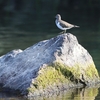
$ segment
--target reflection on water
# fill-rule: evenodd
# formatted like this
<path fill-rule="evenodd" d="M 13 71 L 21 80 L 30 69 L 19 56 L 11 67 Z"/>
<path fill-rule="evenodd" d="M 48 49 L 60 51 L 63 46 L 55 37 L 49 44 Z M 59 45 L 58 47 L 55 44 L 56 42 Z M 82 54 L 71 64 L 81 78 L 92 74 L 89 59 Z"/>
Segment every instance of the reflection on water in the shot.
<path fill-rule="evenodd" d="M 82 89 L 75 89 L 67 91 L 64 91 L 57 95 L 48 97 L 44 97 L 43 99 L 43 97 L 36 99 L 38 100 L 95 100 L 96 97 L 98 93 L 98 88 L 84 88 Z M 33 99 L 35 100 L 36 98 Z M 99 99 L 100 99 L 100 98 L 99 97 Z M 97 98 L 97 100 L 98 100 L 98 99 Z"/>
<path fill-rule="evenodd" d="M 47 97 L 36 97 L 28 99 L 26 100 L 95 100 L 100 100 L 100 96 L 97 96 L 99 92 L 97 87 L 93 88 L 83 88 L 82 90 L 82 88 L 67 90 L 69 91 L 61 91 L 61 92 L 54 95 L 51 95 Z M 17 97 L 13 95 L 6 93 L 0 93 L 0 97 L 1 99 L 0 100 L 25 100 L 27 99 L 26 98 L 18 97 L 17 95 Z"/>

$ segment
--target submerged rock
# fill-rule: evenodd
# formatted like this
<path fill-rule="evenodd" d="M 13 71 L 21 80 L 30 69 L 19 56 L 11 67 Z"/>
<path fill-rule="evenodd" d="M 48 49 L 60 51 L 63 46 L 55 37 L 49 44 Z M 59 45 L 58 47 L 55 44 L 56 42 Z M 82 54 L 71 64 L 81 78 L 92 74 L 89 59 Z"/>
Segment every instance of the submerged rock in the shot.
<path fill-rule="evenodd" d="M 3 87 L 12 89 L 17 90 L 19 90 L 22 94 L 30 96 L 43 95 L 51 93 L 58 92 L 61 90 L 68 89 L 74 87 L 83 86 L 88 86 L 96 84 L 99 82 L 99 76 L 94 64 L 92 57 L 90 55 L 87 50 L 84 49 L 78 42 L 76 38 L 76 37 L 69 33 L 65 34 L 59 35 L 57 37 L 51 38 L 52 39 L 42 41 L 28 48 L 23 51 L 19 49 L 20 50 L 14 50 L 0 57 L 0 82 L 3 86 Z"/>

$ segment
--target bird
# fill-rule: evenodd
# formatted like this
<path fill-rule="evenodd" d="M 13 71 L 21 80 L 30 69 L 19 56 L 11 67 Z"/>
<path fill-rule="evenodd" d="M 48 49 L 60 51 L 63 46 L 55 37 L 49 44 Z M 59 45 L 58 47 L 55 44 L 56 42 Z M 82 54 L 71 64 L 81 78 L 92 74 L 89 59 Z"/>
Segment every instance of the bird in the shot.
<path fill-rule="evenodd" d="M 55 22 L 57 27 L 62 30 L 65 30 L 63 32 L 67 33 L 66 32 L 66 30 L 70 29 L 74 27 L 79 27 L 79 26 L 71 24 L 67 22 L 62 20 L 60 14 L 58 14 L 54 17 L 56 18 Z"/>

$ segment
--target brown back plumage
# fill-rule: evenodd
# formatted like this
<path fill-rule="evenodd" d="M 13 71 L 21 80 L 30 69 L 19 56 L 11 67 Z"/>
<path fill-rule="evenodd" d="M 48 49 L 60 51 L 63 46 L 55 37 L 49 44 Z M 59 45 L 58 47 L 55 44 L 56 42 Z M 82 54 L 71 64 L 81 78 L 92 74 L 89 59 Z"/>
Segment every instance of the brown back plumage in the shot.
<path fill-rule="evenodd" d="M 58 21 L 59 21 L 61 26 L 64 28 L 68 28 L 71 27 L 69 28 L 75 27 L 79 27 L 79 26 L 71 24 L 65 21 L 61 20 L 61 18 L 60 14 L 57 14 L 56 17 Z"/>

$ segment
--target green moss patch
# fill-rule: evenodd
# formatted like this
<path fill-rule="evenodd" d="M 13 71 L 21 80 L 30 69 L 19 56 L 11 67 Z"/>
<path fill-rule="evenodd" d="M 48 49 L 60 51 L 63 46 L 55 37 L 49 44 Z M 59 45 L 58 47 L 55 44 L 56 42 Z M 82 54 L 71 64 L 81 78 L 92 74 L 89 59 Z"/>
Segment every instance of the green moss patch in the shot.
<path fill-rule="evenodd" d="M 78 64 L 73 67 L 69 67 L 64 65 L 60 63 L 56 63 L 58 62 L 55 63 L 51 65 L 41 69 L 38 73 L 38 75 L 34 81 L 33 80 L 32 85 L 28 90 L 28 91 L 33 92 L 37 90 L 44 89 L 50 87 L 48 88 L 52 87 L 51 88 L 54 86 L 56 86 L 60 84 L 68 84 L 73 83 L 75 84 L 79 82 L 81 75 L 81 70 L 83 70 L 79 68 L 81 68 Z M 85 71 L 84 69 L 84 75 L 89 78 L 91 79 L 91 78 L 93 79 L 96 75 L 96 77 L 100 77 L 98 75 L 98 73 L 94 65 L 91 64 Z"/>
<path fill-rule="evenodd" d="M 61 83 L 68 83 L 68 79 L 66 79 L 66 78 L 62 73 L 61 71 L 52 66 L 48 66 L 45 68 L 41 69 L 38 76 L 35 80 L 35 83 L 34 81 L 33 86 L 35 87 L 29 88 L 29 92 L 30 90 L 31 92 L 37 89 L 43 89 L 48 87 L 49 86 L 50 87 L 51 85 L 51 87 Z"/>
<path fill-rule="evenodd" d="M 98 77 L 99 79 L 99 75 L 97 70 L 94 65 L 95 64 L 91 64 L 90 67 L 89 65 L 85 72 L 86 76 L 93 79 L 94 77 Z"/>

